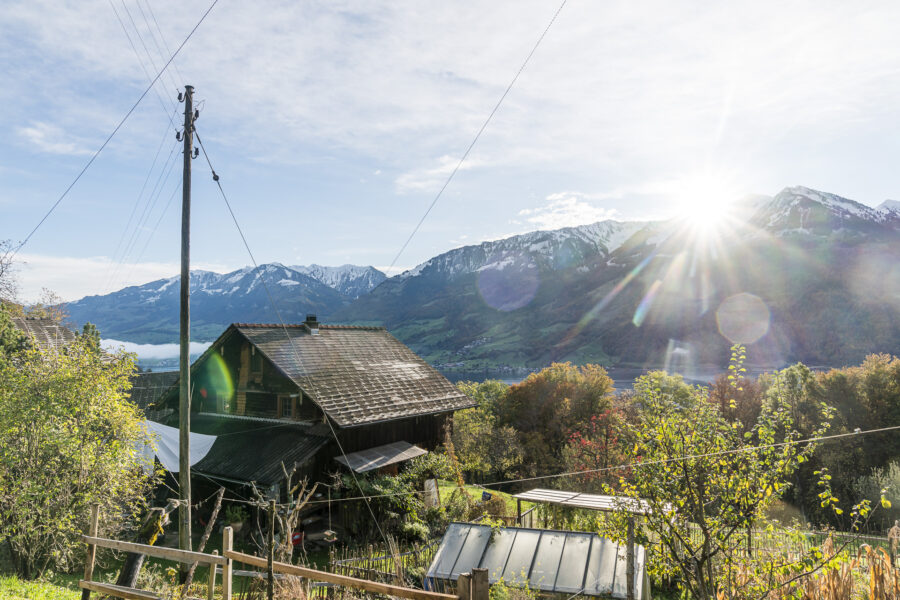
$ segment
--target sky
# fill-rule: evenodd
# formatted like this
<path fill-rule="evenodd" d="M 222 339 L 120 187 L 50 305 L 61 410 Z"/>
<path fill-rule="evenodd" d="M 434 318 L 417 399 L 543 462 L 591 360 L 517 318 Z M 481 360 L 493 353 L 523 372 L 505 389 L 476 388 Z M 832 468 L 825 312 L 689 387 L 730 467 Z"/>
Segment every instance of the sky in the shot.
<path fill-rule="evenodd" d="M 68 301 L 179 273 L 181 153 L 174 134 L 183 120 L 175 95 L 185 83 L 193 85 L 200 112 L 197 128 L 257 262 L 371 265 L 399 272 L 455 247 L 526 232 L 612 219 L 639 220 L 674 217 L 685 197 L 700 193 L 728 199 L 746 194 L 775 194 L 786 186 L 805 185 L 873 205 L 900 196 L 900 134 L 900 44 L 895 43 L 900 4 L 893 2 L 645 2 L 568 0 L 471 152 L 405 251 L 396 256 L 560 6 L 554 1 L 431 2 L 220 0 L 175 60 L 75 186 L 17 255 L 21 299 L 31 302 L 47 287 Z M 209 6 L 209 1 L 87 0 L 76 2 L 2 2 L 0 25 L 0 240 L 22 241 L 65 190 Z M 193 267 L 225 272 L 251 263 L 202 156 L 193 162 L 191 255 Z"/>

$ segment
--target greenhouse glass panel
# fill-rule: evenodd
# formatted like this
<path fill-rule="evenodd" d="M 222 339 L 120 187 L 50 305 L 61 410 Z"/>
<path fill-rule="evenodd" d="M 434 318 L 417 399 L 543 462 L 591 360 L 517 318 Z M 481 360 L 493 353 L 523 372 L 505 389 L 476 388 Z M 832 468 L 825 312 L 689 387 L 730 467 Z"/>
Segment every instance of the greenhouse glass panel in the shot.
<path fill-rule="evenodd" d="M 447 579 L 450 577 L 453 567 L 468 535 L 470 530 L 469 526 L 463 524 L 453 523 L 448 527 L 437 555 L 434 560 L 431 571 L 431 575 L 435 577 Z"/>
<path fill-rule="evenodd" d="M 567 537 L 559 566 L 559 570 L 554 588 L 555 592 L 575 593 L 581 591 L 585 574 L 586 565 L 591 544 L 592 536 L 584 534 L 574 534 L 570 533 Z"/>
<path fill-rule="evenodd" d="M 530 587 L 548 591 L 553 591 L 561 555 L 566 538 L 566 533 L 548 531 L 543 533 L 536 551 L 530 575 Z"/>
<path fill-rule="evenodd" d="M 502 578 L 504 568 L 517 535 L 518 530 L 504 528 L 495 534 L 485 553 L 481 563 L 483 568 L 488 568 L 489 582 L 494 583 L 498 581 Z"/>
<path fill-rule="evenodd" d="M 613 580 L 615 573 L 617 546 L 608 540 L 601 538 L 596 538 L 593 542 L 585 583 L 585 593 L 592 595 L 610 594 L 612 590 Z"/>
<path fill-rule="evenodd" d="M 528 582 L 529 575 L 531 566 L 541 533 L 538 531 L 520 530 L 517 535 L 509 556 L 506 567 L 503 573 L 503 578 L 506 583 L 510 585 L 522 585 Z"/>
<path fill-rule="evenodd" d="M 471 572 L 472 568 L 478 568 L 483 554 L 491 535 L 491 528 L 487 526 L 475 526 L 469 529 L 469 534 L 464 543 L 451 573 L 450 580 L 456 580 L 461 573 Z"/>
<path fill-rule="evenodd" d="M 617 559 L 616 567 L 617 577 L 615 578 L 612 592 L 613 596 L 625 597 L 627 585 L 626 571 L 627 569 L 627 564 L 626 545 L 617 547 L 616 557 Z"/>

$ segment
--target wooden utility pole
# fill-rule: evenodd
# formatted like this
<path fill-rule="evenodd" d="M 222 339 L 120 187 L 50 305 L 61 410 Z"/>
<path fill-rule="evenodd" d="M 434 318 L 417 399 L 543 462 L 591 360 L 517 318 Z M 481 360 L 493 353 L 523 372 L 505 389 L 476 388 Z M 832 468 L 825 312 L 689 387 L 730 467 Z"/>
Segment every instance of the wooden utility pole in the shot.
<path fill-rule="evenodd" d="M 193 86 L 186 85 L 184 96 L 185 109 L 184 113 L 183 150 L 183 193 L 181 247 L 180 314 L 180 373 L 179 418 L 180 439 L 179 450 L 179 489 L 181 502 L 179 508 L 179 549 L 191 551 L 191 506 L 190 451 L 190 420 L 191 400 L 189 343 L 190 339 L 190 218 L 192 145 L 194 113 L 192 103 Z M 186 565 L 182 565 L 182 569 L 186 574 Z"/>

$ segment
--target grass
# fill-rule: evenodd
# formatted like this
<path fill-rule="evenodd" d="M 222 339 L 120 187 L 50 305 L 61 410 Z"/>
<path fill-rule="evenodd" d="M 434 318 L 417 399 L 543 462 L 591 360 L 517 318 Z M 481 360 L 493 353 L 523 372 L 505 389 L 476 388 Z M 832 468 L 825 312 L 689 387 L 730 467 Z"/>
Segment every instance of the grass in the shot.
<path fill-rule="evenodd" d="M 482 493 L 486 491 L 492 495 L 501 497 L 506 501 L 507 511 L 507 515 L 515 515 L 517 508 L 517 501 L 509 494 L 492 489 L 488 490 L 479 486 L 471 484 L 466 484 L 464 488 L 468 495 L 476 501 L 481 501 L 482 497 Z M 438 485 L 442 505 L 445 504 L 457 487 L 456 483 L 444 480 L 439 480 Z M 523 502 L 523 511 L 530 507 L 532 503 Z"/>
<path fill-rule="evenodd" d="M 35 581 L 24 581 L 13 575 L 1 575 L 0 580 L 0 600 L 24 599 L 33 600 L 77 600 L 81 598 L 81 592 L 77 585 L 77 579 L 66 576 L 47 576 Z"/>

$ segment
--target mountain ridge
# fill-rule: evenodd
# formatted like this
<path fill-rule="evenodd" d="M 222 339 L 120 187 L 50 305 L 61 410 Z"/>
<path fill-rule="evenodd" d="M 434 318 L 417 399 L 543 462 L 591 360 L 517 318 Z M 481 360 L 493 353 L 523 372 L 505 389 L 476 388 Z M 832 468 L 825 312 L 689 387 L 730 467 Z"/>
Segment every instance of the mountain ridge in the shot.
<path fill-rule="evenodd" d="M 900 272 L 893 257 L 900 251 L 900 213 L 890 201 L 874 209 L 838 195 L 793 185 L 772 196 L 747 196 L 737 203 L 727 229 L 701 241 L 687 218 L 658 221 L 605 221 L 561 229 L 536 231 L 448 250 L 390 279 L 371 267 L 287 267 L 277 262 L 263 267 L 285 320 L 302 320 L 306 312 L 315 312 L 325 321 L 383 325 L 433 364 L 445 369 L 481 369 L 502 366 L 537 368 L 556 360 L 624 365 L 669 364 L 673 356 L 708 365 L 725 357 L 732 339 L 722 333 L 721 320 L 750 309 L 742 305 L 752 295 L 765 310 L 764 333 L 750 344 L 750 359 L 770 364 L 799 359 L 817 364 L 849 364 L 874 351 L 900 352 Z M 227 289 L 210 274 L 198 274 L 198 281 L 209 279 L 195 297 L 207 297 L 218 312 L 203 323 L 208 340 L 222 332 L 227 321 L 278 320 L 264 310 L 268 300 L 255 295 L 250 267 L 224 275 L 243 301 L 229 304 L 216 297 Z M 176 330 L 172 319 L 163 324 L 135 324 L 124 334 L 148 337 L 146 331 Z M 142 297 L 164 296 L 177 278 L 157 281 Z M 359 294 L 342 279 L 355 274 L 365 290 Z M 177 308 L 160 297 L 154 303 L 176 315 Z M 107 337 L 126 339 L 97 323 Z"/>

